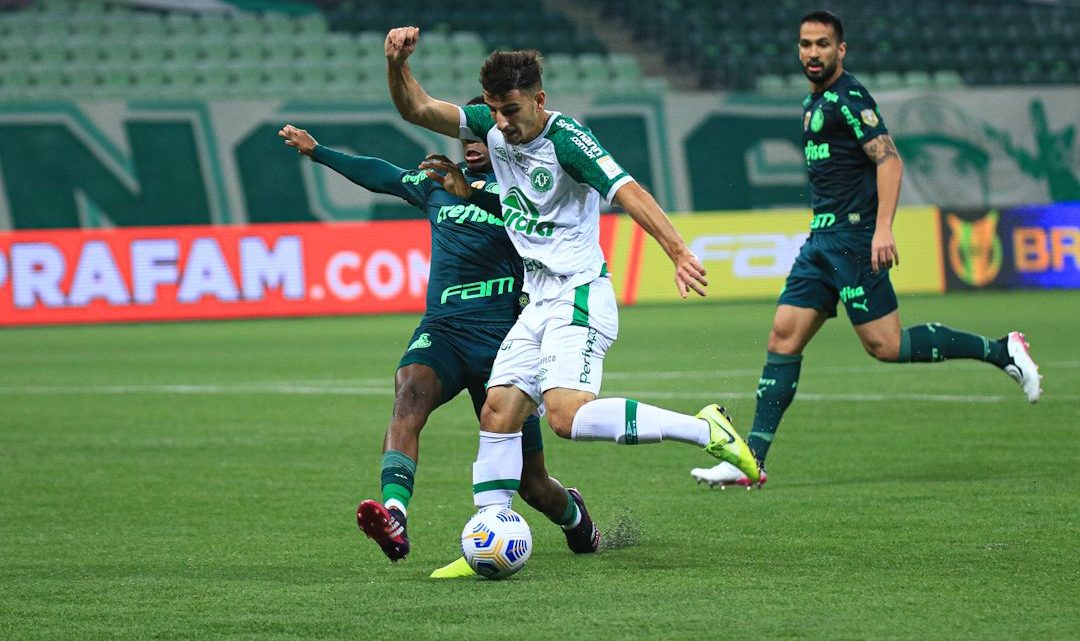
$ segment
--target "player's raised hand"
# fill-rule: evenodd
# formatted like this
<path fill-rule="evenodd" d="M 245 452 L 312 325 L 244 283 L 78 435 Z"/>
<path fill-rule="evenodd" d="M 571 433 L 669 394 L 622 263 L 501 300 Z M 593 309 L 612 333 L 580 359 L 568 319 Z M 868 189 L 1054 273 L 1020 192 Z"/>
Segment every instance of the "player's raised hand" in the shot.
<path fill-rule="evenodd" d="M 872 273 L 890 269 L 894 266 L 899 266 L 900 261 L 898 251 L 892 231 L 888 227 L 879 226 L 875 231 L 871 244 L 871 267 Z"/>
<path fill-rule="evenodd" d="M 704 297 L 706 295 L 705 288 L 708 284 L 705 269 L 694 253 L 688 249 L 675 260 L 676 271 L 675 279 L 680 295 L 684 299 L 688 297 L 689 290 L 693 290 L 697 294 Z"/>
<path fill-rule="evenodd" d="M 385 54 L 389 62 L 395 64 L 403 64 L 416 49 L 420 33 L 420 28 L 409 26 L 390 29 L 384 43 Z"/>
<path fill-rule="evenodd" d="M 459 165 L 453 162 L 446 156 L 439 154 L 428 154 L 418 167 L 424 170 L 428 177 L 441 185 L 446 191 L 459 198 L 466 199 L 472 194 L 473 189 L 467 180 Z"/>
<path fill-rule="evenodd" d="M 307 131 L 293 126 L 287 123 L 277 134 L 284 139 L 286 145 L 297 149 L 298 153 L 306 155 L 310 157 L 318 143 Z"/>

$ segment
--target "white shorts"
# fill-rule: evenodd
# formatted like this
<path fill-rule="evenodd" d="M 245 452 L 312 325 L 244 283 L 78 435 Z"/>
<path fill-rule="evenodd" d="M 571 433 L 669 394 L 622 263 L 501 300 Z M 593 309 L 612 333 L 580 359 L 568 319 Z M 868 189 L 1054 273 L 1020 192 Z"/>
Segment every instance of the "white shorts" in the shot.
<path fill-rule="evenodd" d="M 618 314 L 614 291 L 609 278 L 605 276 L 577 288 L 557 298 L 533 301 L 526 307 L 503 341 L 493 364 L 488 386 L 512 385 L 522 390 L 542 409 L 542 392 L 555 388 L 566 388 L 600 394 L 604 356 L 618 335 Z"/>

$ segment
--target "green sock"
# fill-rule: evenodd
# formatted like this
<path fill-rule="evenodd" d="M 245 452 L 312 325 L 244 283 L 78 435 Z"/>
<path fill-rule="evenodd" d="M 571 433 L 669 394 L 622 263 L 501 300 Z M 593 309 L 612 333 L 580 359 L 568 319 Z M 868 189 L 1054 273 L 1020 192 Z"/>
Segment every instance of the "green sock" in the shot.
<path fill-rule="evenodd" d="M 939 323 L 929 323 L 910 327 L 902 330 L 898 362 L 939 362 L 950 359 L 974 359 L 991 363 L 1003 369 L 1010 362 L 1006 342 L 952 329 Z"/>
<path fill-rule="evenodd" d="M 554 522 L 564 529 L 570 529 L 577 525 L 580 521 L 580 511 L 577 504 L 570 495 L 566 490 L 567 507 L 562 517 Z"/>
<path fill-rule="evenodd" d="M 769 352 L 757 389 L 757 401 L 753 423 L 747 444 L 759 463 L 764 461 L 784 413 L 794 399 L 801 369 L 802 355 L 783 355 Z"/>
<path fill-rule="evenodd" d="M 381 477 L 383 500 L 384 505 L 391 499 L 398 501 L 407 508 L 413 492 L 416 469 L 416 462 L 404 453 L 392 450 L 388 450 L 382 454 Z"/>

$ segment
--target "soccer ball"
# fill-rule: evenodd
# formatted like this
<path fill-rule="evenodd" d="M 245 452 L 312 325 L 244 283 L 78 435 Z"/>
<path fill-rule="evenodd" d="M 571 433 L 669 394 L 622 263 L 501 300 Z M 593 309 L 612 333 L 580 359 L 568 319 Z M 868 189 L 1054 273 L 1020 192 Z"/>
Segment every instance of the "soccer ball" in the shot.
<path fill-rule="evenodd" d="M 501 579 L 509 577 L 521 569 L 529 558 L 532 551 L 532 540 L 530 528 L 522 516 L 508 507 L 491 506 L 478 511 L 466 524 L 462 532 L 461 541 L 462 554 L 472 569 L 480 575 L 490 579 Z"/>

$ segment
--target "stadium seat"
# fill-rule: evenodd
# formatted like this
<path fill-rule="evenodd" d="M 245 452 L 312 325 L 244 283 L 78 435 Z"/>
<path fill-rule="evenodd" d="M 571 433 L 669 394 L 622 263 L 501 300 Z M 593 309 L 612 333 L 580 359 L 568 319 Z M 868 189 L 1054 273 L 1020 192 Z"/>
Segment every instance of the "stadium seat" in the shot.
<path fill-rule="evenodd" d="M 938 88 L 944 88 L 944 89 L 961 87 L 964 85 L 964 81 L 960 73 L 954 70 L 939 70 L 933 73 L 933 84 Z"/>
<path fill-rule="evenodd" d="M 487 57 L 489 49 L 481 38 L 476 33 L 468 32 L 456 32 L 451 35 L 451 41 L 456 55 L 475 58 L 481 60 Z"/>
<path fill-rule="evenodd" d="M 879 91 L 889 90 L 903 88 L 905 84 L 903 78 L 898 72 L 890 71 L 884 71 L 871 75 L 866 84 Z"/>
<path fill-rule="evenodd" d="M 908 88 L 917 89 L 925 89 L 930 88 L 933 84 L 931 76 L 929 72 L 918 70 L 913 70 L 905 73 L 903 77 L 904 83 Z"/>
<path fill-rule="evenodd" d="M 232 55 L 231 43 L 228 38 L 216 34 L 213 36 L 208 36 L 200 39 L 199 43 L 200 55 L 201 60 L 214 63 L 224 63 L 231 59 Z"/>
<path fill-rule="evenodd" d="M 582 80 L 588 85 L 595 86 L 601 88 L 606 87 L 611 78 L 611 74 L 606 57 L 595 53 L 583 53 L 577 57 L 578 71 Z"/>
<path fill-rule="evenodd" d="M 759 91 L 771 93 L 776 92 L 781 92 L 787 90 L 788 86 L 783 76 L 772 74 L 766 74 L 758 77 L 756 82 L 756 86 Z"/>
<path fill-rule="evenodd" d="M 642 77 L 641 69 L 636 58 L 632 55 L 628 54 L 611 54 L 608 58 L 614 79 L 621 82 L 635 82 Z"/>
<path fill-rule="evenodd" d="M 155 95 L 163 91 L 168 85 L 169 79 L 164 65 L 156 64 L 141 64 L 133 67 L 133 72 L 134 88 L 137 93 L 150 96 Z"/>

